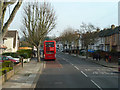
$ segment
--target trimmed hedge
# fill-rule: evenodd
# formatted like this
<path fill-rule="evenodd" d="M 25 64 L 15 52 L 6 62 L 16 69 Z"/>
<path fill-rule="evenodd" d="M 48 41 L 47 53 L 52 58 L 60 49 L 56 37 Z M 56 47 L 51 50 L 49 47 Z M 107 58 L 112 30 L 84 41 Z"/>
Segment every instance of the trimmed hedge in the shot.
<path fill-rule="evenodd" d="M 18 57 L 20 55 L 18 53 L 9 52 L 1 54 L 7 56 L 12 56 L 14 58 Z"/>
<path fill-rule="evenodd" d="M 3 53 L 2 55 L 8 56 L 12 56 L 13 58 L 17 58 L 15 57 L 19 58 L 19 56 L 20 56 L 26 59 L 29 58 L 31 58 L 32 52 L 32 50 L 19 50 L 15 53 L 11 52 Z"/>
<path fill-rule="evenodd" d="M 24 58 L 31 58 L 32 52 L 32 50 L 27 50 L 21 49 L 23 50 L 18 50 L 17 53 Z"/>

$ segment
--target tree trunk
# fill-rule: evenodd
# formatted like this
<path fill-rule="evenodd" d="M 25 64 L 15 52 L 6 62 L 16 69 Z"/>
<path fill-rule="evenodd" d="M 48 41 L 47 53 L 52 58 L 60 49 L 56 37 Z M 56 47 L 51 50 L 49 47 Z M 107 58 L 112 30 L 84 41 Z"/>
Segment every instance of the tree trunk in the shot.
<path fill-rule="evenodd" d="M 71 54 L 71 51 L 70 53 L 71 49 L 71 45 L 69 45 L 69 54 Z"/>
<path fill-rule="evenodd" d="M 79 46 L 77 44 L 77 49 L 76 52 L 77 50 L 76 55 L 77 57 L 79 54 Z"/>
<path fill-rule="evenodd" d="M 65 49 L 65 45 L 63 43 L 63 53 Z"/>
<path fill-rule="evenodd" d="M 37 49 L 37 61 L 40 62 L 40 46 L 38 46 Z"/>
<path fill-rule="evenodd" d="M 0 3 L 0 45 L 2 45 L 2 29 L 1 31 L 2 27 L 2 6 L 3 2 L 1 0 Z M 2 49 L 0 49 L 0 55 L 2 53 Z"/>
<path fill-rule="evenodd" d="M 86 59 L 88 59 L 88 44 L 86 47 Z"/>

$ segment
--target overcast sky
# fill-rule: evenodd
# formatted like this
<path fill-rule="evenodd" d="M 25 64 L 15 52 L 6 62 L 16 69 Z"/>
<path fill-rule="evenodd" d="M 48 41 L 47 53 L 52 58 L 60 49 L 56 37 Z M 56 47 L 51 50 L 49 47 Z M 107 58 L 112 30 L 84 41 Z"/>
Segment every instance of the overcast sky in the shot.
<path fill-rule="evenodd" d="M 111 24 L 118 25 L 118 0 L 97 0 L 78 0 L 64 0 L 60 1 L 60 0 L 55 1 L 49 0 L 54 8 L 56 13 L 57 19 L 57 24 L 55 29 L 48 34 L 50 35 L 54 35 L 59 36 L 61 32 L 65 30 L 67 27 L 71 27 L 75 29 L 79 29 L 82 22 L 87 23 L 91 23 L 96 26 L 101 28 L 102 29 L 108 27 L 110 27 Z M 25 6 L 25 2 L 24 2 L 19 10 L 16 15 L 12 23 L 9 28 L 9 30 L 18 30 L 20 33 L 20 30 L 22 26 L 22 21 L 23 7 Z M 9 10 L 8 8 L 6 16 L 5 21 L 8 19 L 9 15 Z M 10 6 L 10 10 L 12 11 L 12 6 Z M 20 37 L 22 36 L 19 33 Z"/>

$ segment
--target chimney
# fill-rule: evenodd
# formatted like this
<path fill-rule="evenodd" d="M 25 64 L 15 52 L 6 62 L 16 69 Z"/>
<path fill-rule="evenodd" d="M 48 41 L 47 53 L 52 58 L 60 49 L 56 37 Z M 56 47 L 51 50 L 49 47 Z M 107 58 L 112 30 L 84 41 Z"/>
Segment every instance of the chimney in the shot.
<path fill-rule="evenodd" d="M 107 30 L 105 27 L 103 30 Z"/>
<path fill-rule="evenodd" d="M 111 26 L 112 31 L 115 27 L 115 25 L 111 25 Z"/>
<path fill-rule="evenodd" d="M 101 31 L 99 30 L 101 29 L 97 28 L 97 32 Z"/>

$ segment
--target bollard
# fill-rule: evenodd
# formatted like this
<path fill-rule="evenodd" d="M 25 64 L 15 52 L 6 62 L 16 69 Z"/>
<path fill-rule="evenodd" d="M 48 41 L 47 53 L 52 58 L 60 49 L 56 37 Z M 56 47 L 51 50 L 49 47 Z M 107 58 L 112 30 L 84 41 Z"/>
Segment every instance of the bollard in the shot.
<path fill-rule="evenodd" d="M 22 63 L 22 68 L 24 66 L 23 63 L 23 56 L 21 59 Z"/>
<path fill-rule="evenodd" d="M 20 60 L 23 68 L 23 57 L 20 58 Z"/>
<path fill-rule="evenodd" d="M 7 70 L 4 70 L 3 72 L 5 76 L 4 79 L 6 82 L 7 80 Z"/>

